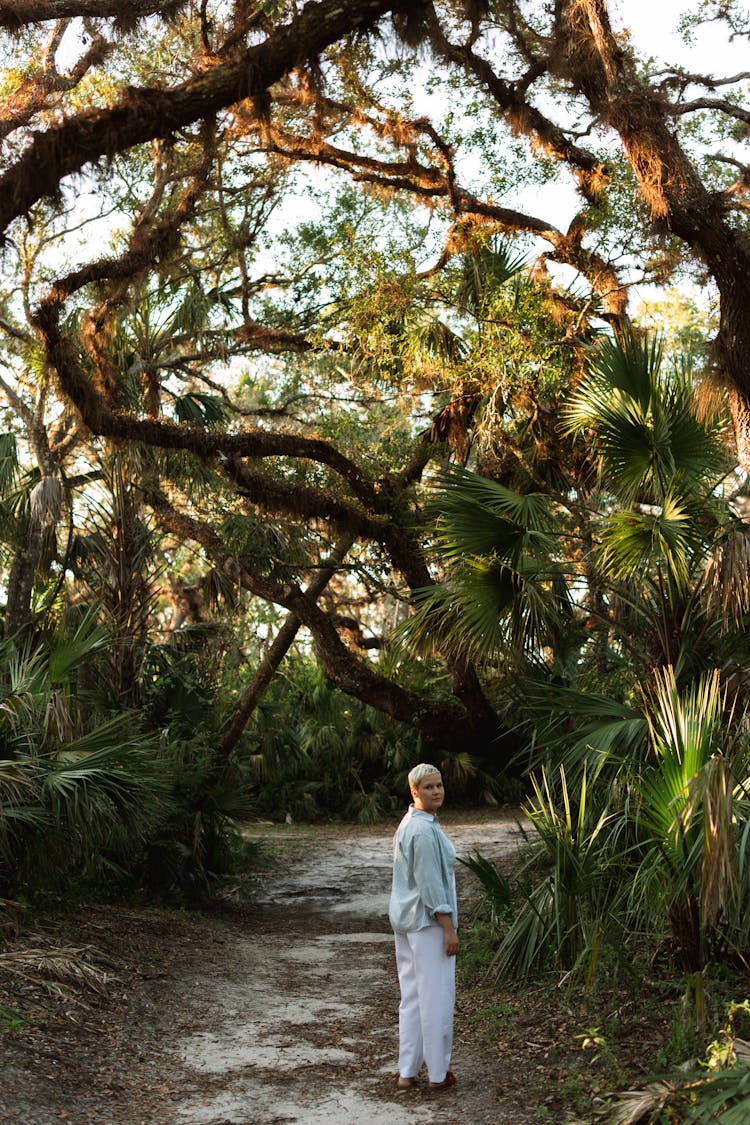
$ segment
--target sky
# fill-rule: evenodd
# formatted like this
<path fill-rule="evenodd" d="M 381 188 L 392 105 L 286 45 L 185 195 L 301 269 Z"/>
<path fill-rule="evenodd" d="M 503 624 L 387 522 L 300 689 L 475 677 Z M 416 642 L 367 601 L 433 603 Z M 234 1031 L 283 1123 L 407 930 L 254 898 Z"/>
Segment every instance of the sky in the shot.
<path fill-rule="evenodd" d="M 657 57 L 673 59 L 678 56 L 693 72 L 711 73 L 718 68 L 728 74 L 750 70 L 750 51 L 746 42 L 737 41 L 734 45 L 727 45 L 726 34 L 713 24 L 704 25 L 692 46 L 687 46 L 676 30 L 682 12 L 687 8 L 698 9 L 697 0 L 609 0 L 610 14 L 615 30 L 621 30 L 623 26 L 630 26 L 634 42 L 641 52 Z"/>

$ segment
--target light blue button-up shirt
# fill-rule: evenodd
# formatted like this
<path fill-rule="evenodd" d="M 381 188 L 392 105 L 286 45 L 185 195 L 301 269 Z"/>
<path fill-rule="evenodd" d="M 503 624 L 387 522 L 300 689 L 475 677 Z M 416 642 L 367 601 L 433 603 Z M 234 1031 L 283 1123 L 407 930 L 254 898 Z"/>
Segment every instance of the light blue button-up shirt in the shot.
<path fill-rule="evenodd" d="M 389 907 L 389 918 L 394 931 L 401 933 L 415 931 L 437 924 L 434 914 L 450 914 L 455 928 L 458 922 L 455 877 L 455 849 L 443 831 L 436 817 L 411 805 L 394 835 L 393 858 L 393 881 Z"/>

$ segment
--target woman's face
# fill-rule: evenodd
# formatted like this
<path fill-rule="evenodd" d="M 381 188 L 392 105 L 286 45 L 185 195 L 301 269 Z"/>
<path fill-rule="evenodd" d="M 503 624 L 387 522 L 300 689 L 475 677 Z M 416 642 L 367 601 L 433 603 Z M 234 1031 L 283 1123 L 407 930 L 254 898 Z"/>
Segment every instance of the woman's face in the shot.
<path fill-rule="evenodd" d="M 416 808 L 429 813 L 436 813 L 442 805 L 444 798 L 444 788 L 440 773 L 436 772 L 424 776 L 416 785 L 411 788 L 412 797 Z"/>

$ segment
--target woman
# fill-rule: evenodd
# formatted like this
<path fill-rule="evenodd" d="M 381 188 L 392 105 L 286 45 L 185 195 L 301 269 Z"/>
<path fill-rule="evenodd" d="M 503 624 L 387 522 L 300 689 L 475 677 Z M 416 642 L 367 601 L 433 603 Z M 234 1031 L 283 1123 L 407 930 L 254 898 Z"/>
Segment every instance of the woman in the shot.
<path fill-rule="evenodd" d="M 437 814 L 443 803 L 444 789 L 439 769 L 422 762 L 410 771 L 408 779 L 413 802 L 400 824 L 394 837 L 393 881 L 389 911 L 390 921 L 395 933 L 396 958 L 401 995 L 399 1010 L 399 1066 L 394 1083 L 400 1091 L 414 1086 L 423 1061 L 427 1065 L 430 1089 L 446 1089 L 457 1081 L 449 1068 L 453 1034 L 453 1013 L 455 997 L 455 959 L 458 948 L 455 876 L 455 850 L 439 825 Z"/>

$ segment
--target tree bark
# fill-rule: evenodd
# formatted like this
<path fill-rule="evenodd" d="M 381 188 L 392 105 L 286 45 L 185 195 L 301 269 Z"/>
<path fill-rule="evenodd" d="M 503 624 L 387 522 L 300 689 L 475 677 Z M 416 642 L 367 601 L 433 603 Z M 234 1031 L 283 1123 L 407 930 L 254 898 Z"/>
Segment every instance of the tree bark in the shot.
<path fill-rule="evenodd" d="M 41 558 L 43 542 L 43 528 L 39 520 L 30 515 L 25 527 L 23 544 L 16 550 L 9 574 L 4 633 L 6 639 L 15 638 L 22 644 L 27 637 L 32 623 L 31 602 L 36 572 Z"/>
<path fill-rule="evenodd" d="M 169 137 L 182 129 L 246 99 L 264 100 L 266 90 L 290 71 L 350 33 L 368 28 L 389 11 L 407 12 L 420 6 L 417 0 L 359 0 L 355 5 L 337 0 L 306 4 L 298 17 L 272 33 L 263 43 L 257 44 L 170 89 L 130 88 L 120 101 L 104 109 L 83 111 L 35 136 L 22 156 L 0 179 L 0 232 L 44 197 L 55 193 L 63 179 L 88 165 L 154 139 Z"/>
<path fill-rule="evenodd" d="M 294 641 L 302 623 L 295 614 L 290 613 L 259 665 L 252 679 L 240 699 L 229 727 L 222 740 L 217 753 L 219 763 L 225 763 L 238 742 L 252 715 L 280 665 Z M 309 583 L 304 592 L 306 597 L 317 599 L 331 580 L 353 542 L 353 537 L 347 536 L 334 549 L 330 556 Z"/>
<path fill-rule="evenodd" d="M 661 224 L 686 243 L 707 266 L 716 281 L 720 296 L 720 325 L 713 352 L 718 376 L 729 392 L 738 446 L 738 458 L 743 468 L 750 473 L 750 318 L 747 314 L 747 294 L 750 290 L 750 241 L 744 228 L 730 224 L 726 201 L 720 193 L 709 192 L 673 129 L 671 107 L 663 93 L 656 91 L 639 78 L 632 55 L 622 49 L 612 33 L 605 0 L 567 0 L 560 8 L 567 50 L 559 53 L 558 76 L 572 81 L 586 97 L 594 113 L 619 134 L 655 224 Z"/>
<path fill-rule="evenodd" d="M 130 26 L 138 20 L 153 14 L 170 15 L 180 8 L 186 6 L 187 0 L 169 0 L 159 3 L 154 0 L 0 0 L 0 26 L 13 29 L 39 22 L 80 17 L 106 18 L 114 17 L 120 25 Z"/>

